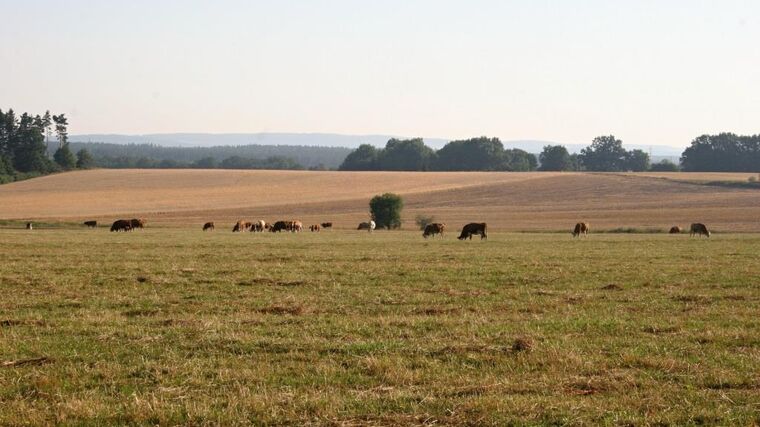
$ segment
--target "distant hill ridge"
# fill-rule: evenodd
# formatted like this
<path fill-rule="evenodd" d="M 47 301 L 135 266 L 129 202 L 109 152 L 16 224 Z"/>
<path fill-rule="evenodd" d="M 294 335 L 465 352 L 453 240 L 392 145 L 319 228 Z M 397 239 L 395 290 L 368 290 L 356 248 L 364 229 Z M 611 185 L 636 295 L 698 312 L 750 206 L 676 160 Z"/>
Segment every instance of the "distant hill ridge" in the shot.
<path fill-rule="evenodd" d="M 99 142 L 113 144 L 150 144 L 168 147 L 204 147 L 257 145 L 319 147 L 336 147 L 354 149 L 362 144 L 368 144 L 382 148 L 390 138 L 408 138 L 404 136 L 384 135 L 349 135 L 326 133 L 222 133 L 218 134 L 208 133 L 166 133 L 162 134 L 128 135 L 120 134 L 83 134 L 70 136 L 70 142 Z M 518 148 L 534 154 L 540 153 L 545 145 L 563 145 L 571 152 L 578 152 L 591 143 L 569 144 L 558 142 L 538 140 L 503 140 L 504 148 Z M 684 148 L 659 145 L 623 145 L 628 149 L 640 149 L 658 157 L 667 157 L 680 156 Z M 438 149 L 451 140 L 442 138 L 424 138 L 425 143 L 432 148 Z"/>

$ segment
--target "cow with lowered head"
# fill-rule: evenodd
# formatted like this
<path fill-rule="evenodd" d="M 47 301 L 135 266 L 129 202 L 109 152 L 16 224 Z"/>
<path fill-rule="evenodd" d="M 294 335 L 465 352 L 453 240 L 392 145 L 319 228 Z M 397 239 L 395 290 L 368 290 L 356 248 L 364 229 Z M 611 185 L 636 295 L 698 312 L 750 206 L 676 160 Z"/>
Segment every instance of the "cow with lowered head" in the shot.
<path fill-rule="evenodd" d="M 487 238 L 487 223 L 469 223 L 463 227 L 462 231 L 458 239 L 463 240 L 467 239 L 472 240 L 472 235 L 480 235 L 482 240 Z"/>

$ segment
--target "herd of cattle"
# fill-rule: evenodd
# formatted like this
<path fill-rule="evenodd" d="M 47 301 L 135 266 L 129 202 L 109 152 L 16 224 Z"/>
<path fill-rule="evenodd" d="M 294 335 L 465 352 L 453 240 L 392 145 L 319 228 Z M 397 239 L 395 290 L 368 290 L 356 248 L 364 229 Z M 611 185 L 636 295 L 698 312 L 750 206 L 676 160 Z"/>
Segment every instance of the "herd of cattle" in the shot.
<path fill-rule="evenodd" d="M 284 231 L 296 233 L 304 230 L 303 223 L 297 220 L 284 220 L 268 223 L 263 220 L 252 222 L 240 220 L 233 227 L 232 232 L 280 232 Z M 471 239 L 475 235 L 479 235 L 483 239 L 487 239 L 487 223 L 470 223 L 464 226 L 458 238 L 460 240 Z M 135 219 L 122 219 L 114 221 L 110 229 L 111 232 L 130 231 L 137 229 L 143 229 L 146 223 L 144 219 Z M 422 235 L 425 239 L 438 235 L 442 238 L 446 227 L 445 223 L 430 223 L 425 226 Z M 711 233 L 703 223 L 692 223 L 689 230 L 691 236 L 705 236 L 709 238 Z M 573 237 L 578 237 L 589 234 L 589 224 L 585 222 L 578 222 L 571 232 Z M 309 225 L 309 231 L 316 232 L 325 229 L 330 229 L 334 226 L 332 222 L 322 222 L 324 223 Z M 372 232 L 376 227 L 375 221 L 371 220 L 367 222 L 362 222 L 358 225 L 357 230 L 365 230 Z M 202 231 L 212 231 L 216 228 L 214 222 L 207 222 L 202 227 Z M 680 234 L 683 230 L 678 226 L 674 226 L 669 229 L 669 234 Z M 87 228 L 97 228 L 97 221 L 92 220 L 83 223 Z M 30 222 L 26 224 L 26 229 L 32 230 L 34 225 Z"/>

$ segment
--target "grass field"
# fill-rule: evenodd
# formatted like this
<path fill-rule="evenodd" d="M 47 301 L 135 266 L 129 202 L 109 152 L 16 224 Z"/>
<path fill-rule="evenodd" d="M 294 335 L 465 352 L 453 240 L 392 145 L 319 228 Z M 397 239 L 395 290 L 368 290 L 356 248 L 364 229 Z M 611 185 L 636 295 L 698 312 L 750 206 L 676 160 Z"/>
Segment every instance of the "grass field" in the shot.
<path fill-rule="evenodd" d="M 450 232 L 444 240 L 423 240 L 418 232 L 333 232 L 273 235 L 156 228 L 116 235 L 102 229 L 0 230 L 0 424 L 265 424 L 402 425 L 415 424 L 682 425 L 686 424 L 751 425 L 760 422 L 760 235 L 715 234 L 711 239 L 664 235 L 596 235 L 574 240 L 568 234 L 490 233 L 488 241 L 459 242 Z"/>
<path fill-rule="evenodd" d="M 667 229 L 674 225 L 685 227 L 694 222 L 701 222 L 720 232 L 760 232 L 760 189 L 731 186 L 737 183 L 746 183 L 751 174 L 697 173 L 623 174 L 530 172 L 526 173 L 480 172 L 467 173 L 383 172 L 241 171 L 237 170 L 94 170 L 59 174 L 0 186 L 0 219 L 41 222 L 97 220 L 105 224 L 121 217 L 144 217 L 151 226 L 199 227 L 207 221 L 215 221 L 221 228 L 230 229 L 238 219 L 275 221 L 282 219 L 300 219 L 306 224 L 333 221 L 339 229 L 354 229 L 359 222 L 368 220 L 368 201 L 373 195 L 394 191 L 404 197 L 406 207 L 402 216 L 407 224 L 412 224 L 416 214 L 431 215 L 455 228 L 469 222 L 487 222 L 491 231 L 547 231 L 568 230 L 578 221 L 588 221 L 594 231 L 622 228 Z M 703 184 L 724 181 L 728 186 Z"/>

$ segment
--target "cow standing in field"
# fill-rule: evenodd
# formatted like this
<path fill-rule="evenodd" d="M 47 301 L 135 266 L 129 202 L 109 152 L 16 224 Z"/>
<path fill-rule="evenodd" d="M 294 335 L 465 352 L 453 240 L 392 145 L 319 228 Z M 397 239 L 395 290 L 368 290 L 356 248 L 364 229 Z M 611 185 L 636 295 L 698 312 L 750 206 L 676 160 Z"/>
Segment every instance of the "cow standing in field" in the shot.
<path fill-rule="evenodd" d="M 28 230 L 33 230 L 33 224 L 31 222 L 27 222 L 29 223 L 26 223 L 26 227 L 24 227 Z"/>
<path fill-rule="evenodd" d="M 132 230 L 132 224 L 130 220 L 126 220 L 122 219 L 121 220 L 117 220 L 113 223 L 111 228 L 110 229 L 111 232 L 117 232 L 122 231 L 126 232 Z"/>
<path fill-rule="evenodd" d="M 96 228 L 97 226 L 97 221 L 92 220 L 90 221 L 85 221 L 83 224 L 83 225 L 88 227 L 89 228 Z"/>
<path fill-rule="evenodd" d="M 711 234 L 710 232 L 704 224 L 700 223 L 693 223 L 690 227 L 690 236 L 694 236 L 695 235 L 699 236 L 703 235 L 709 238 Z"/>
<path fill-rule="evenodd" d="M 208 222 L 203 225 L 203 231 L 214 231 L 215 227 L 215 226 L 214 222 Z"/>
<path fill-rule="evenodd" d="M 376 227 L 376 223 L 372 220 L 368 222 L 363 222 L 359 224 L 357 230 L 365 230 L 365 228 L 368 232 L 372 232 Z"/>
<path fill-rule="evenodd" d="M 301 221 L 295 220 L 296 221 L 292 221 L 291 229 L 290 231 L 295 233 L 297 232 L 301 232 L 303 229 L 303 225 Z"/>
<path fill-rule="evenodd" d="M 463 227 L 462 231 L 458 239 L 463 240 L 467 239 L 472 240 L 472 235 L 480 235 L 482 240 L 487 238 L 487 223 L 469 223 Z"/>
<path fill-rule="evenodd" d="M 442 239 L 445 227 L 445 224 L 441 223 L 432 223 L 426 225 L 423 232 L 423 236 L 426 240 L 430 236 L 434 236 L 438 233 Z"/>
<path fill-rule="evenodd" d="M 270 232 L 275 232 L 288 231 L 288 226 L 287 221 L 276 221 L 270 228 Z"/>
<path fill-rule="evenodd" d="M 323 222 L 325 223 L 321 223 L 321 228 L 325 229 L 332 228 L 333 224 L 332 222 Z"/>
<path fill-rule="evenodd" d="M 132 229 L 143 229 L 145 225 L 146 221 L 143 219 L 132 219 L 131 218 L 130 223 Z"/>
<path fill-rule="evenodd" d="M 576 224 L 572 232 L 573 237 L 579 237 L 582 235 L 587 235 L 589 230 L 589 226 L 588 223 L 582 222 Z"/>
<path fill-rule="evenodd" d="M 311 232 L 319 232 L 320 230 L 320 225 L 318 224 L 314 224 L 316 225 L 311 225 L 309 228 Z"/>
<path fill-rule="evenodd" d="M 241 220 L 239 220 L 234 226 L 232 231 L 235 232 L 239 232 L 248 231 L 251 227 L 252 224 L 249 222 Z"/>
<path fill-rule="evenodd" d="M 678 226 L 674 226 L 670 228 L 669 233 L 670 234 L 680 234 L 682 231 L 680 227 Z"/>
<path fill-rule="evenodd" d="M 260 220 L 253 223 L 250 229 L 251 232 L 263 232 L 266 228 L 266 222 L 262 220 Z"/>

